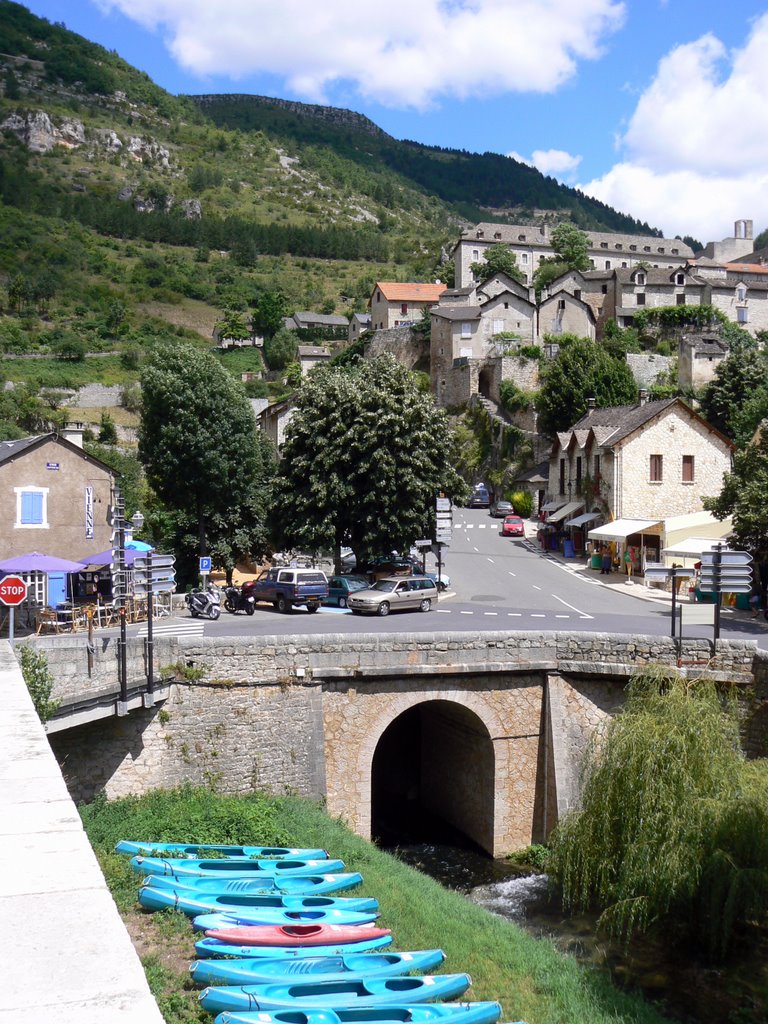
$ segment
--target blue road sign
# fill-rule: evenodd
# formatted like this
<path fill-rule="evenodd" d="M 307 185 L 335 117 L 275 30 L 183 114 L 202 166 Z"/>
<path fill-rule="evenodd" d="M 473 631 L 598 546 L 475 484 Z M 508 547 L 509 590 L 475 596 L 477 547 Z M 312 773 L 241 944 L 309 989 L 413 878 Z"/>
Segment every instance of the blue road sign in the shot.
<path fill-rule="evenodd" d="M 199 572 L 202 574 L 209 574 L 211 571 L 211 556 L 201 556 L 199 560 Z"/>

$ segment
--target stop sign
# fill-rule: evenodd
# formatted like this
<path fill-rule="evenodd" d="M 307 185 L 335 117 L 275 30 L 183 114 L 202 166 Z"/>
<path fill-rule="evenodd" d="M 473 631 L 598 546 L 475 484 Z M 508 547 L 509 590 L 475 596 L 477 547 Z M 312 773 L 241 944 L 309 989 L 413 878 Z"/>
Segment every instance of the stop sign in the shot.
<path fill-rule="evenodd" d="M 15 606 L 20 604 L 25 600 L 27 593 L 27 585 L 23 579 L 16 575 L 7 575 L 0 582 L 0 603 L 9 606 Z"/>

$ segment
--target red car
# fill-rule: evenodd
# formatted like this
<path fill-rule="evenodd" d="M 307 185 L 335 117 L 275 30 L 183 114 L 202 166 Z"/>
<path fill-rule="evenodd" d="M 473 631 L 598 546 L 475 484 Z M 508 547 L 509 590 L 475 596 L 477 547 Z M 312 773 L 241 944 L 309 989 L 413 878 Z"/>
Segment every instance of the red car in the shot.
<path fill-rule="evenodd" d="M 509 515 L 504 518 L 501 531 L 502 536 L 524 537 L 525 534 L 523 521 L 521 517 L 514 515 Z"/>

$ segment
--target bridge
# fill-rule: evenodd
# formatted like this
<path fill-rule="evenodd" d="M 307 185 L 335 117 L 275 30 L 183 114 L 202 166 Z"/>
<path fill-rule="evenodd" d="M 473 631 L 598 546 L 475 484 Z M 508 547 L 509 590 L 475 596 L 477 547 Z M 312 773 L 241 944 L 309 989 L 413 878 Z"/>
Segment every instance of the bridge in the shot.
<path fill-rule="evenodd" d="M 548 632 L 498 633 L 383 634 L 161 638 L 155 643 L 161 681 L 149 701 L 145 692 L 143 642 L 129 639 L 130 700 L 119 713 L 114 640 L 106 639 L 91 653 L 81 638 L 39 638 L 32 643 L 47 654 L 62 708 L 46 729 L 73 798 L 88 800 L 101 791 L 113 798 L 186 783 L 213 785 L 224 793 L 289 792 L 325 799 L 328 811 L 365 837 L 379 837 L 389 818 L 413 808 L 447 822 L 495 857 L 546 837 L 559 819 L 577 800 L 580 761 L 593 730 L 621 707 L 627 681 L 641 665 L 660 662 L 692 676 L 703 673 L 739 686 L 748 705 L 744 737 L 748 751 L 757 756 L 767 748 L 768 658 L 750 640 L 720 642 L 715 658 L 707 640 L 685 640 L 681 646 L 667 637 Z"/>

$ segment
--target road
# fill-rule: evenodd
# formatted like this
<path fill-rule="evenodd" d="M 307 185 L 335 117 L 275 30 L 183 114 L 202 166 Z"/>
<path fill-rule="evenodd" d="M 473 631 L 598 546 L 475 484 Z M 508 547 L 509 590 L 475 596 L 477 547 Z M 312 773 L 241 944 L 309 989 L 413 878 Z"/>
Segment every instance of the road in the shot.
<path fill-rule="evenodd" d="M 568 564 L 541 553 L 531 541 L 500 537 L 500 520 L 491 519 L 486 509 L 454 509 L 453 543 L 445 552 L 445 568 L 451 577 L 451 588 L 431 613 L 403 612 L 384 617 L 354 615 L 343 609 L 323 608 L 313 616 L 299 608 L 288 614 L 279 614 L 271 606 L 259 605 L 253 617 L 223 613 L 217 622 L 193 620 L 184 612 L 173 619 L 156 622 L 156 633 L 201 634 L 212 637 L 253 634 L 286 635 L 325 633 L 373 633 L 450 631 L 535 630 L 570 630 L 627 634 L 670 635 L 670 606 L 641 598 L 646 588 L 621 584 L 604 586 L 598 573 L 583 570 L 583 559 Z M 768 623 L 724 610 L 721 617 L 721 637 L 755 640 L 760 647 L 768 648 Z M 712 626 L 687 626 L 686 635 L 712 638 Z M 129 635 L 146 633 L 146 625 L 129 627 Z"/>

